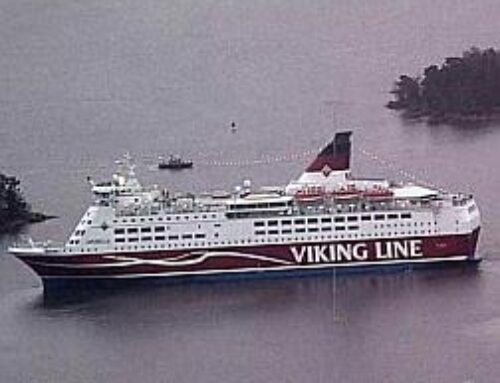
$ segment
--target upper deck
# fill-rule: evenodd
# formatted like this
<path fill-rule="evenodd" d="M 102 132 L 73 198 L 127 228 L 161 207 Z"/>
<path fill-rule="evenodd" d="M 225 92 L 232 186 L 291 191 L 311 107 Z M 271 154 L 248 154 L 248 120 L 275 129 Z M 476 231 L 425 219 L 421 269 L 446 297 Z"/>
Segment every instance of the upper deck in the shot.
<path fill-rule="evenodd" d="M 363 180 L 356 181 L 348 187 L 332 192 L 324 192 L 320 187 L 303 193 L 287 194 L 284 188 L 277 188 L 252 191 L 248 188 L 230 193 L 219 192 L 202 194 L 198 196 L 188 193 L 177 193 L 173 194 L 166 190 L 161 190 L 157 187 L 141 187 L 136 178 L 133 182 L 134 187 L 127 186 L 127 180 L 123 179 L 126 184 L 118 185 L 111 183 L 93 186 L 94 204 L 98 206 L 111 206 L 118 217 L 220 212 L 229 218 L 262 217 L 269 216 L 326 214 L 400 210 L 436 210 L 444 207 L 461 206 L 473 198 L 469 195 L 459 194 L 451 194 L 411 184 L 393 184 L 386 188 L 361 188 Z"/>
<path fill-rule="evenodd" d="M 365 178 L 353 178 L 349 169 L 350 147 L 350 131 L 337 134 L 332 142 L 325 147 L 313 162 L 301 176 L 284 187 L 270 187 L 253 190 L 250 181 L 246 181 L 232 192 L 205 193 L 197 196 L 190 193 L 175 193 L 157 186 L 143 187 L 137 179 L 130 157 L 125 157 L 110 183 L 92 184 L 95 205 L 112 207 L 115 217 L 169 215 L 193 213 L 219 213 L 230 219 L 290 215 L 306 215 L 401 210 L 429 210 L 437 211 L 441 208 L 466 205 L 473 197 L 461 194 L 452 194 L 426 187 L 411 184 L 393 183 L 383 179 Z"/>

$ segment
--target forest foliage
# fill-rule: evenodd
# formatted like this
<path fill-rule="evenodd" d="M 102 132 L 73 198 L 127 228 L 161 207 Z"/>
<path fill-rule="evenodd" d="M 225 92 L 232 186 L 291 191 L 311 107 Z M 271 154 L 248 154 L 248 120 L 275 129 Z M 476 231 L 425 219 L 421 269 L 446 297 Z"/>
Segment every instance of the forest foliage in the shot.
<path fill-rule="evenodd" d="M 403 74 L 395 83 L 392 93 L 395 99 L 386 104 L 388 108 L 402 111 L 404 117 L 411 118 L 427 117 L 429 122 L 451 122 L 470 121 L 488 119 L 499 114 L 500 110 L 500 53 L 494 49 L 481 50 L 477 48 L 471 48 L 460 57 L 448 57 L 441 66 L 433 65 L 426 67 L 421 77 L 411 77 Z"/>
<path fill-rule="evenodd" d="M 20 189 L 20 182 L 16 177 L 4 175 L 5 174 L 0 173 L 0 232 L 10 231 L 30 222 L 38 222 L 48 218 L 50 218 L 40 213 L 35 213 L 31 211 L 31 207 L 25 200 Z"/>

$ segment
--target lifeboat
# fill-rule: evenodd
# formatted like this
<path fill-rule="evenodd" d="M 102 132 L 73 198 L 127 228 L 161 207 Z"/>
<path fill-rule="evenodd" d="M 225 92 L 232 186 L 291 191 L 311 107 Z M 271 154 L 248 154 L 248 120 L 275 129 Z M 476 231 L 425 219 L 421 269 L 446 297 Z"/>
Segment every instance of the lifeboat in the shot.
<path fill-rule="evenodd" d="M 353 185 L 347 185 L 347 186 L 340 188 L 340 189 L 333 192 L 333 197 L 337 200 L 350 200 L 359 198 L 361 196 L 361 192 Z"/>
<path fill-rule="evenodd" d="M 367 190 L 362 193 L 363 197 L 370 200 L 383 200 L 392 199 L 394 195 L 393 191 L 389 189 L 380 187 L 374 187 L 373 189 Z"/>
<path fill-rule="evenodd" d="M 321 186 L 310 186 L 300 190 L 295 193 L 295 199 L 302 202 L 308 202 L 317 201 L 323 199 L 326 193 L 325 192 L 325 188 Z"/>

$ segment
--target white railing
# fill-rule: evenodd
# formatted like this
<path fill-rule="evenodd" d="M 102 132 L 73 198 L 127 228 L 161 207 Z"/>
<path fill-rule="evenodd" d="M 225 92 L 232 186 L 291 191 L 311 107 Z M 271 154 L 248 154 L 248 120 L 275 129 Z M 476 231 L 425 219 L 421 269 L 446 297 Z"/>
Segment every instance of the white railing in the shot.
<path fill-rule="evenodd" d="M 21 235 L 18 240 L 13 243 L 12 248 L 22 248 L 39 249 L 43 249 L 46 251 L 53 251 L 58 250 L 64 247 L 64 244 L 60 242 L 54 242 L 50 240 L 42 241 L 34 241 L 30 236 L 26 235 Z"/>

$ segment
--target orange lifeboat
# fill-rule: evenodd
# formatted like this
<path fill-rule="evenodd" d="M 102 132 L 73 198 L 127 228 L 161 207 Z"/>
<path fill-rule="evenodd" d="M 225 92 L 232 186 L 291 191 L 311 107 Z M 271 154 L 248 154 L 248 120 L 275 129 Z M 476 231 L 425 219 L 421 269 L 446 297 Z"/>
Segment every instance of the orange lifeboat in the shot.
<path fill-rule="evenodd" d="M 371 200 L 385 200 L 393 198 L 394 194 L 393 191 L 390 190 L 386 188 L 378 187 L 374 187 L 373 189 L 369 190 L 363 192 L 363 197 L 364 197 Z"/>
<path fill-rule="evenodd" d="M 295 199 L 299 201 L 306 202 L 308 202 L 320 200 L 324 198 L 325 194 L 325 188 L 321 186 L 309 186 L 307 187 L 297 191 L 295 194 Z"/>
<path fill-rule="evenodd" d="M 348 185 L 346 186 L 341 188 L 333 193 L 334 198 L 338 200 L 348 200 L 355 199 L 360 197 L 361 193 L 354 185 Z"/>

